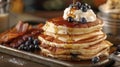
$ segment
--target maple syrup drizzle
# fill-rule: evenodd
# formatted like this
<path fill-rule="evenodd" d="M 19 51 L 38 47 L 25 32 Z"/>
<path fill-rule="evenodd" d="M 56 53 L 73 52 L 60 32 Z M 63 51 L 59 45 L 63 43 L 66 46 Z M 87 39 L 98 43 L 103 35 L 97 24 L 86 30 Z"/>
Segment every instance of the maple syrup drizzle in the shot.
<path fill-rule="evenodd" d="M 68 32 L 69 37 L 67 41 L 68 42 L 74 42 L 74 41 L 72 37 L 70 32 L 73 32 L 72 31 L 71 27 L 69 30 L 68 28 L 69 34 Z"/>
<path fill-rule="evenodd" d="M 77 7 L 72 7 L 70 10 L 70 14 L 68 14 L 68 18 L 69 17 L 75 18 L 77 16 L 74 15 L 76 8 Z"/>
<path fill-rule="evenodd" d="M 73 6 L 70 10 L 70 14 L 68 14 L 68 18 L 69 17 L 75 18 L 74 11 L 75 13 L 76 7 L 75 5 L 76 1 L 77 0 L 73 0 Z"/>
<path fill-rule="evenodd" d="M 70 23 L 66 20 L 65 20 L 61 17 L 56 17 L 58 18 L 53 18 L 58 20 L 56 21 L 52 19 L 49 19 L 48 22 L 52 23 L 58 26 L 60 25 L 72 28 L 85 28 L 95 26 L 101 24 L 102 24 L 104 23 L 100 21 L 102 20 L 96 19 L 97 20 L 93 22 L 89 22 L 85 24 L 75 22 L 71 23 Z"/>
<path fill-rule="evenodd" d="M 55 34 L 59 33 L 58 32 L 58 28 L 55 26 L 54 30 L 55 28 Z"/>

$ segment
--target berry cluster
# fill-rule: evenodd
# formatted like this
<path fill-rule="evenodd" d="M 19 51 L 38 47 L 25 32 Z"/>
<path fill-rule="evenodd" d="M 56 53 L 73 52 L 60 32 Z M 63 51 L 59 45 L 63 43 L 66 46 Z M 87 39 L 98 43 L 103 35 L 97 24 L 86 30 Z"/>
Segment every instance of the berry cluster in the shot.
<path fill-rule="evenodd" d="M 74 7 L 78 9 L 79 11 L 79 9 L 83 11 L 83 12 L 87 12 L 87 10 L 91 9 L 91 6 L 86 3 L 82 3 L 82 4 L 79 2 L 77 2 L 76 1 L 75 6 L 72 4 L 69 6 L 73 8 Z"/>
<path fill-rule="evenodd" d="M 20 50 L 28 51 L 32 52 L 38 50 L 40 50 L 39 45 L 40 44 L 39 40 L 34 38 L 35 37 L 29 36 L 31 37 L 27 37 L 25 41 L 23 43 L 22 42 L 18 48 Z"/>
<path fill-rule="evenodd" d="M 72 3 L 70 6 L 72 9 L 74 7 L 78 9 L 78 10 L 82 10 L 82 12 L 87 12 L 88 9 L 91 9 L 91 6 L 86 3 L 82 3 L 82 5 L 80 2 L 76 2 L 75 5 L 75 7 Z M 86 18 L 82 17 L 81 19 L 80 17 L 80 22 L 82 23 L 86 23 L 87 22 Z M 68 17 L 67 21 L 68 19 L 68 22 L 74 22 L 74 21 L 73 17 Z"/>

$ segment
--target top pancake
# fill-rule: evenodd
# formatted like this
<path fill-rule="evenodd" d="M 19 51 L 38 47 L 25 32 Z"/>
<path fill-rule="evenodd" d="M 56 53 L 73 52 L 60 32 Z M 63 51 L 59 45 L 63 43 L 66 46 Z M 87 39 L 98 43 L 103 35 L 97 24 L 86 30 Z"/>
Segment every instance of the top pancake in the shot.
<path fill-rule="evenodd" d="M 101 26 L 103 23 L 100 19 L 96 19 L 96 21 L 92 22 L 80 23 L 82 22 L 69 22 L 66 20 L 65 20 L 61 17 L 56 17 L 58 18 L 53 18 L 48 20 L 47 22 L 49 22 L 53 23 L 57 26 L 61 25 L 59 26 L 65 26 L 71 28 L 87 28 L 98 25 L 100 24 Z"/>

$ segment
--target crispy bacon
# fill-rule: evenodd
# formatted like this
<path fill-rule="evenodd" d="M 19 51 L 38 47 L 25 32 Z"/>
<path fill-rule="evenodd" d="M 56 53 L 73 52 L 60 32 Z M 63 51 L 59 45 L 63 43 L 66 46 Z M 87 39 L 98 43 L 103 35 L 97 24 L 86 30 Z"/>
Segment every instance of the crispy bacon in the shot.
<path fill-rule="evenodd" d="M 14 39 L 24 34 L 27 30 L 31 29 L 31 26 L 27 23 L 23 23 L 22 21 L 18 21 L 20 22 L 13 28 L 8 31 L 4 32 L 0 34 L 0 44 L 4 43 L 9 42 Z"/>
<path fill-rule="evenodd" d="M 16 28 L 17 31 L 15 32 L 25 32 L 32 27 L 30 26 L 32 25 L 27 24 L 29 23 L 24 23 L 21 21 L 19 21 L 15 28 Z"/>

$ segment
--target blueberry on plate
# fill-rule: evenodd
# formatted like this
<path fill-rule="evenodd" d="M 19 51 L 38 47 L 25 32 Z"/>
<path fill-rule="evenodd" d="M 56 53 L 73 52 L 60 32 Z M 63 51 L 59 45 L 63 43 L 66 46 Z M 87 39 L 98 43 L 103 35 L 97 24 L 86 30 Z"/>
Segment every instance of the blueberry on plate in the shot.
<path fill-rule="evenodd" d="M 120 45 L 117 45 L 116 50 L 114 53 L 115 55 L 119 55 L 120 53 Z"/>
<path fill-rule="evenodd" d="M 28 41 L 33 41 L 34 39 L 31 35 L 29 38 L 28 36 Z"/>
<path fill-rule="evenodd" d="M 87 22 L 86 17 L 85 19 L 84 17 L 80 19 L 81 24 L 82 23 L 86 23 Z"/>
<path fill-rule="evenodd" d="M 94 63 L 94 64 L 99 62 L 100 60 L 100 58 L 99 57 L 95 57 L 93 58 L 92 59 L 92 63 Z"/>
<path fill-rule="evenodd" d="M 39 45 L 39 40 L 37 39 L 36 38 L 33 42 L 34 45 Z"/>
<path fill-rule="evenodd" d="M 114 54 L 115 55 L 119 55 L 120 53 L 119 51 L 115 51 Z"/>
<path fill-rule="evenodd" d="M 75 20 L 71 17 L 69 17 L 67 18 L 68 22 L 73 22 Z"/>
<path fill-rule="evenodd" d="M 40 50 L 40 49 L 39 45 L 35 45 L 34 48 L 35 46 L 35 50 Z"/>
<path fill-rule="evenodd" d="M 30 51 L 34 51 L 35 49 L 34 45 L 30 44 L 32 45 L 29 45 L 29 47 Z"/>
<path fill-rule="evenodd" d="M 26 41 L 25 44 L 27 46 L 29 46 L 31 43 L 31 41 Z"/>
<path fill-rule="evenodd" d="M 120 52 L 120 45 L 117 45 L 117 50 L 116 51 Z"/>
<path fill-rule="evenodd" d="M 18 48 L 18 50 L 23 50 L 24 48 L 24 44 L 21 44 Z"/>
<path fill-rule="evenodd" d="M 27 47 L 25 51 L 30 51 L 31 49 L 30 50 L 29 46 L 25 46 Z"/>
<path fill-rule="evenodd" d="M 27 45 L 26 47 L 25 45 L 23 48 L 24 51 L 27 51 L 28 49 Z"/>

